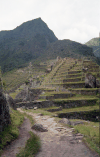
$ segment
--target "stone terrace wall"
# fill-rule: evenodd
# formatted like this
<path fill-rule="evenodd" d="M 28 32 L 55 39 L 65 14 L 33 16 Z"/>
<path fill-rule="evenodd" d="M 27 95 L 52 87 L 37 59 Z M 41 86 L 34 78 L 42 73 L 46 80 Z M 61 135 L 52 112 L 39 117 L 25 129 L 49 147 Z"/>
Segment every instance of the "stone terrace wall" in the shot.
<path fill-rule="evenodd" d="M 85 120 L 96 121 L 100 121 L 100 117 L 99 119 L 100 115 L 100 114 L 99 110 L 95 110 L 93 111 L 86 111 L 74 112 L 64 113 L 58 114 L 59 118 L 63 118 L 74 119 L 80 119 Z"/>
<path fill-rule="evenodd" d="M 44 108 L 53 106 L 53 102 L 51 101 L 47 101 L 49 100 L 45 101 L 40 101 L 28 102 L 24 102 L 16 103 L 16 107 L 19 108 L 24 106 L 26 108 L 32 108 L 36 107 L 40 108 Z"/>

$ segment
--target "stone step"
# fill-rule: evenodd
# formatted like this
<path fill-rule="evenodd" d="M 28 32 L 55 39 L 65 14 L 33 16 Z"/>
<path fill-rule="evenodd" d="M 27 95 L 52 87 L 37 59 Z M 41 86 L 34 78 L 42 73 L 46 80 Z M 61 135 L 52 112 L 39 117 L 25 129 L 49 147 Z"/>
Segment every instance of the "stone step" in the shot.
<path fill-rule="evenodd" d="M 60 93 L 56 94 L 52 94 L 47 96 L 40 96 L 40 99 L 45 99 L 50 100 L 57 99 L 61 98 L 59 99 L 67 98 L 75 96 L 75 94 L 69 93 Z"/>
<path fill-rule="evenodd" d="M 63 87 L 67 89 L 68 88 L 84 88 L 85 86 L 85 82 L 70 82 L 72 83 L 67 83 L 65 84 L 64 82 Z"/>
<path fill-rule="evenodd" d="M 65 72 L 57 73 L 56 74 L 55 76 L 67 75 L 68 73 L 68 71 L 63 71 Z"/>
<path fill-rule="evenodd" d="M 100 72 L 100 70 L 98 68 L 94 69 L 96 68 L 92 69 L 89 69 L 88 72 Z"/>
<path fill-rule="evenodd" d="M 79 78 L 75 78 L 63 79 L 65 78 L 61 79 L 63 78 L 59 79 L 53 79 L 54 82 L 60 83 L 73 82 L 84 81 L 85 80 L 84 76 L 83 78 L 79 77 L 81 78 L 77 77 Z"/>
<path fill-rule="evenodd" d="M 92 110 L 88 111 L 83 111 L 75 112 L 63 113 L 59 113 L 58 116 L 59 118 L 63 118 L 74 119 L 79 119 L 91 121 L 98 122 L 100 121 L 97 117 L 99 117 L 99 115 L 100 111 L 98 110 Z"/>
<path fill-rule="evenodd" d="M 72 97 L 71 99 L 67 98 L 69 99 L 57 99 L 53 100 L 54 106 L 62 106 L 64 108 L 69 108 L 80 107 L 87 106 L 91 106 L 95 105 L 98 100 L 98 98 L 90 98 L 82 97 L 76 98 L 78 97 Z"/>
<path fill-rule="evenodd" d="M 80 73 L 76 73 L 78 74 L 70 74 L 66 75 L 66 78 L 72 78 L 81 77 L 83 75 Z"/>
<path fill-rule="evenodd" d="M 94 88 L 96 89 L 90 89 L 92 88 L 88 89 L 84 88 L 85 89 L 71 89 L 71 92 L 73 92 L 77 94 L 86 95 L 97 95 L 99 89 Z"/>
<path fill-rule="evenodd" d="M 69 71 L 68 74 L 74 74 L 81 73 L 81 70 L 76 70 L 78 71 Z"/>
<path fill-rule="evenodd" d="M 63 82 L 63 83 L 70 82 L 76 82 L 81 81 L 81 77 L 79 78 L 68 79 L 64 79 Z"/>

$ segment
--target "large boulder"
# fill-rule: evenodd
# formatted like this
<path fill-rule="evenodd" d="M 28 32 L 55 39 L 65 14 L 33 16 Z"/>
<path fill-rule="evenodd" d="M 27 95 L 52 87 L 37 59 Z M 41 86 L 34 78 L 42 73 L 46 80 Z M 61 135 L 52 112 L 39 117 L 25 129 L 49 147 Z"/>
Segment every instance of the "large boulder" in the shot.
<path fill-rule="evenodd" d="M 3 131 L 6 126 L 9 126 L 7 125 L 11 123 L 9 108 L 9 104 L 8 106 L 6 98 L 4 95 L 0 90 L 0 131 Z"/>
<path fill-rule="evenodd" d="M 100 81 L 98 80 L 96 80 L 96 87 L 99 88 L 100 88 Z"/>
<path fill-rule="evenodd" d="M 14 109 L 15 111 L 16 109 L 16 105 L 13 99 L 9 94 L 5 94 L 6 99 L 9 106 L 10 107 Z"/>
<path fill-rule="evenodd" d="M 26 88 L 25 89 L 21 91 L 21 92 L 16 95 L 18 96 L 16 96 L 14 101 L 17 103 L 20 102 L 29 101 L 33 101 L 37 99 L 38 99 L 38 97 L 41 93 L 42 91 L 40 89 L 36 89 L 32 88 L 34 89 Z"/>
<path fill-rule="evenodd" d="M 96 88 L 96 77 L 91 74 L 92 73 L 87 73 L 85 77 L 85 87 L 88 88 Z"/>
<path fill-rule="evenodd" d="M 21 92 L 17 94 L 17 96 L 15 97 L 15 102 L 17 99 L 19 99 L 24 102 L 24 101 L 34 101 L 34 96 L 33 93 L 31 91 L 29 91 L 29 89 L 26 88 L 26 89 L 23 90 Z M 22 99 L 22 100 L 21 99 Z"/>
<path fill-rule="evenodd" d="M 30 128 L 36 131 L 45 132 L 49 131 L 46 129 L 48 128 L 43 127 L 43 125 L 41 124 L 35 124 Z"/>

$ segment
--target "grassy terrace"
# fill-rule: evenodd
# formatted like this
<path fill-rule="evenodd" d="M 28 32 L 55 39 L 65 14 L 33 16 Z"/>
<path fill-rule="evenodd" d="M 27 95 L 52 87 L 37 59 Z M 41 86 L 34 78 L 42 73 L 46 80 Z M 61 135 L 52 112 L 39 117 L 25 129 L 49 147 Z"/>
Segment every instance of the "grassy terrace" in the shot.
<path fill-rule="evenodd" d="M 67 74 L 66 77 L 68 76 L 73 77 L 77 77 L 78 75 L 78 77 L 82 75 L 82 72 L 75 74 Z"/>
<path fill-rule="evenodd" d="M 88 91 L 93 90 L 98 90 L 100 88 L 83 88 L 79 89 L 81 88 L 76 88 L 71 90 L 84 90 Z"/>
<path fill-rule="evenodd" d="M 67 81 L 67 80 L 75 80 L 75 79 L 81 79 L 82 77 L 80 76 L 80 77 L 74 77 L 74 78 L 72 77 L 71 78 L 61 78 L 59 79 L 59 78 L 54 78 L 53 81 Z M 83 78 L 85 78 L 83 77 Z"/>
<path fill-rule="evenodd" d="M 5 88 L 6 88 L 7 91 L 9 91 L 9 90 L 14 88 L 18 86 L 20 84 L 24 83 L 26 79 L 28 79 L 29 76 L 27 72 L 23 73 L 19 73 L 16 71 L 11 71 L 13 72 L 9 72 L 3 75 L 2 79 L 6 84 Z"/>
<path fill-rule="evenodd" d="M 62 109 L 62 111 L 55 111 L 56 114 L 63 113 L 75 112 L 86 111 L 99 110 L 99 105 L 94 105 L 92 106 L 88 106 L 80 107 L 70 108 Z M 55 109 L 59 107 L 50 107 L 48 108 L 42 108 L 41 110 L 47 111 L 49 109 Z"/>
<path fill-rule="evenodd" d="M 57 72 L 61 65 L 62 66 L 64 63 L 64 61 L 60 61 L 58 65 L 47 75 L 42 83 L 41 87 L 45 86 L 46 83 L 50 81 L 51 81 L 51 80 Z"/>
<path fill-rule="evenodd" d="M 78 82 L 74 82 L 62 83 L 46 83 L 46 85 L 50 85 L 48 84 L 55 85 L 59 85 L 57 86 L 62 85 L 73 84 L 77 84 L 86 83 L 84 81 L 80 81 Z"/>
<path fill-rule="evenodd" d="M 47 92 L 44 94 L 39 95 L 42 96 L 51 96 L 57 94 L 70 94 L 70 92 L 65 92 L 67 91 L 63 92 L 61 91 L 57 92 L 56 91 L 52 92 Z"/>
<path fill-rule="evenodd" d="M 78 101 L 81 100 L 79 101 L 84 100 L 96 100 L 97 102 L 98 98 L 95 96 L 87 96 L 77 95 L 79 96 L 74 96 L 70 98 L 64 99 L 56 99 L 52 101 L 57 102 L 67 102 L 74 101 Z"/>

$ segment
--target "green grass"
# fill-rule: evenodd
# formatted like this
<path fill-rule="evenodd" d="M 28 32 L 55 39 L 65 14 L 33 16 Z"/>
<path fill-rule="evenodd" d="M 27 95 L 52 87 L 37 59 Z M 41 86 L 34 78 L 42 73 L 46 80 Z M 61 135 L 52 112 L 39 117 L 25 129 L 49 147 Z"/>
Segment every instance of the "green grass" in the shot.
<path fill-rule="evenodd" d="M 100 151 L 99 147 L 100 149 L 99 136 L 99 122 L 88 122 L 90 123 L 86 122 L 85 123 L 84 125 L 82 124 L 74 126 L 74 127 L 76 131 L 77 132 L 78 132 L 84 135 L 84 139 L 83 137 L 84 142 L 86 142 L 90 148 L 94 150 L 100 155 Z"/>
<path fill-rule="evenodd" d="M 76 134 L 78 132 L 79 132 L 84 135 L 84 139 L 83 140 L 87 143 L 90 148 L 94 150 L 98 153 L 100 154 L 99 145 L 99 123 L 97 122 L 88 122 L 84 121 L 83 120 L 84 124 L 81 124 L 74 126 Z M 73 112 L 86 111 L 92 110 L 99 109 L 99 105 L 93 105 L 95 106 L 80 107 L 68 109 L 64 109 L 61 111 L 59 111 L 52 113 L 45 110 L 52 109 L 59 108 L 57 107 L 56 107 L 52 106 L 54 107 L 45 108 L 34 110 L 27 110 L 27 112 L 38 113 L 42 113 L 44 115 L 48 115 L 52 117 L 55 114 L 61 113 L 65 112 L 65 113 L 69 112 Z M 58 122 L 60 119 L 61 118 L 55 117 L 56 122 Z M 77 121 L 77 119 L 73 119 L 75 120 L 70 120 L 73 121 Z"/>
<path fill-rule="evenodd" d="M 18 127 L 23 123 L 24 117 L 26 117 L 30 120 L 31 124 L 31 126 L 34 125 L 35 121 L 33 120 L 32 116 L 28 115 L 25 113 L 21 113 L 18 111 L 12 110 L 11 115 L 11 125 L 10 125 L 7 127 L 5 129 L 0 135 L 1 142 L 0 145 L 0 155 L 2 154 L 3 150 L 4 147 L 12 141 L 16 139 L 16 137 L 17 139 L 19 135 L 19 131 Z M 20 153 L 17 154 L 17 157 L 26 157 L 31 156 L 33 157 L 35 153 L 36 154 L 37 153 L 41 146 L 40 139 L 39 137 L 31 132 L 30 133 L 30 137 L 26 143 L 25 148 L 21 148 Z"/>
<path fill-rule="evenodd" d="M 11 124 L 7 127 L 5 129 L 2 133 L 1 131 L 0 138 L 1 139 L 0 146 L 0 156 L 2 152 L 2 150 L 3 148 L 13 140 L 14 140 L 18 137 L 19 133 L 19 131 L 18 127 L 23 123 L 24 117 L 21 113 L 12 109 L 10 116 L 11 116 Z"/>
<path fill-rule="evenodd" d="M 9 94 L 14 100 L 16 96 L 23 88 L 20 88 L 16 90 L 14 90 L 16 91 Z"/>
<path fill-rule="evenodd" d="M 65 91 L 66 92 L 61 91 L 57 92 L 55 91 L 51 91 L 53 92 L 44 92 L 46 93 L 39 95 L 42 96 L 54 96 L 54 94 L 71 94 L 69 92 Z"/>
<path fill-rule="evenodd" d="M 54 114 L 47 111 L 44 110 L 46 109 L 40 108 L 42 109 L 33 110 L 35 109 L 23 110 L 27 112 L 38 113 L 42 113 L 45 117 L 45 115 L 52 116 Z"/>
<path fill-rule="evenodd" d="M 94 91 L 99 89 L 98 88 L 75 88 L 71 90 L 82 90 L 89 91 L 93 91 L 94 89 Z"/>
<path fill-rule="evenodd" d="M 32 132 L 30 130 L 29 134 L 30 132 L 30 137 L 27 141 L 25 145 L 25 147 L 21 148 L 19 152 L 16 157 L 32 157 L 30 156 L 34 157 L 35 155 L 39 150 L 41 146 L 40 138 Z M 33 124 L 34 126 L 35 120 L 33 120 L 32 116 L 27 114 L 25 112 L 21 114 L 23 115 L 29 119 L 31 123 L 31 127 Z"/>
<path fill-rule="evenodd" d="M 86 96 L 78 95 L 80 96 L 76 96 L 70 97 L 66 99 L 54 99 L 53 101 L 57 103 L 58 101 L 58 103 L 61 102 L 62 103 L 72 101 L 76 101 L 87 100 L 85 101 L 94 100 L 98 100 L 98 98 L 94 96 Z"/>
<path fill-rule="evenodd" d="M 92 105 L 94 106 L 90 106 L 78 107 L 65 109 L 62 109 L 62 111 L 58 111 L 56 112 L 57 114 L 62 113 L 75 112 L 86 111 L 99 110 L 99 105 Z"/>
<path fill-rule="evenodd" d="M 31 136 L 27 141 L 25 147 L 21 149 L 19 153 L 18 153 L 16 157 L 35 157 L 35 155 L 39 150 L 41 146 L 40 139 L 37 135 L 33 134 L 34 133 L 30 131 L 30 136 Z"/>

